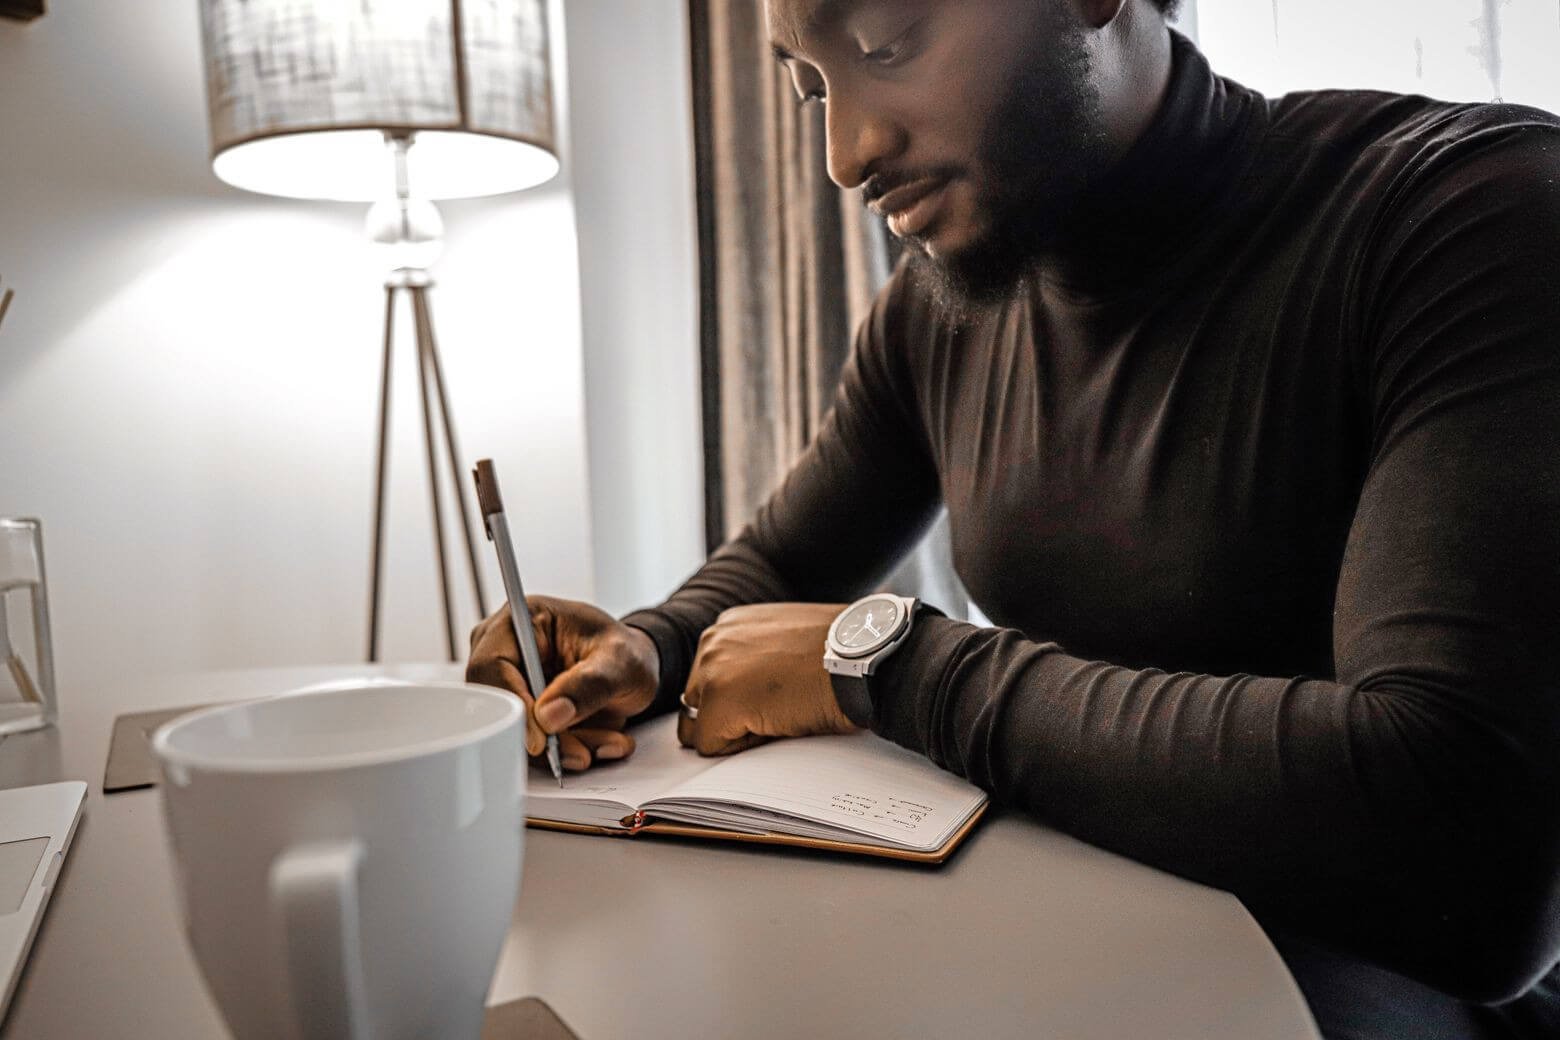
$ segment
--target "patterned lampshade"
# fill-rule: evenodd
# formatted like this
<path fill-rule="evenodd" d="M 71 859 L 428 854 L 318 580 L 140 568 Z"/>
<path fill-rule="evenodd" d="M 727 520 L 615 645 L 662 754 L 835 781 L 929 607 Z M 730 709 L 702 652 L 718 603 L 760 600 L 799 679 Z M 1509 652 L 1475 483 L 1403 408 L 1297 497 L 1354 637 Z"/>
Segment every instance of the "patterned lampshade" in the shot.
<path fill-rule="evenodd" d="M 200 0 L 214 171 L 225 182 L 257 192 L 303 198 L 373 201 L 391 192 L 392 165 L 386 157 L 385 133 L 416 135 L 409 156 L 411 178 L 422 198 L 455 198 L 496 194 L 537 185 L 557 173 L 546 0 Z"/>

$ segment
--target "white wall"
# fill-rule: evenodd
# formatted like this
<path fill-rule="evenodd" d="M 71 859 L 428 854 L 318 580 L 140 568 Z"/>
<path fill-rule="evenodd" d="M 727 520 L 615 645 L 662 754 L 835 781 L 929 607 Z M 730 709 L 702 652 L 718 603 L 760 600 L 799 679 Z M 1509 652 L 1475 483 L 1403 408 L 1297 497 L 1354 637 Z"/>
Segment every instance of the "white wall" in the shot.
<path fill-rule="evenodd" d="M 578 215 L 589 450 L 597 596 L 604 607 L 617 613 L 661 599 L 703 560 L 702 463 L 698 351 L 696 230 L 686 0 L 567 0 L 575 194 Z"/>
<path fill-rule="evenodd" d="M 0 21 L 0 275 L 17 293 L 0 335 L 0 512 L 43 518 L 63 696 L 82 696 L 120 672 L 360 660 L 365 630 L 373 455 L 382 308 L 381 275 L 362 242 L 360 206 L 283 202 L 225 188 L 209 172 L 196 3 L 58 3 L 30 26 Z M 529 590 L 584 597 L 595 595 L 573 203 L 567 176 L 528 194 L 444 206 L 450 241 L 433 306 L 466 463 L 491 454 L 501 474 Z M 399 351 L 385 645 L 390 660 L 437 658 L 443 651 L 410 349 Z M 486 540 L 480 542 L 490 597 L 501 596 Z M 462 637 L 475 611 L 463 600 Z"/>

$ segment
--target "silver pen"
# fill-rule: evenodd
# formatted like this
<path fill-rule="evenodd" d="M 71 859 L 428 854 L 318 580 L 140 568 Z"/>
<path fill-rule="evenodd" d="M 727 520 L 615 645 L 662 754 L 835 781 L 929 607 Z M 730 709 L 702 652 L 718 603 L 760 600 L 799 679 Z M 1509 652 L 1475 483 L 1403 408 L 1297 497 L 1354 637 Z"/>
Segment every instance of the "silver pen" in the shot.
<path fill-rule="evenodd" d="M 479 504 L 487 536 L 495 545 L 505 592 L 511 608 L 511 621 L 524 664 L 526 678 L 534 703 L 545 687 L 544 674 L 494 468 L 491 460 L 485 459 L 477 462 L 473 475 Z M 563 784 L 559 742 L 556 734 L 548 734 L 546 744 L 546 760 L 560 788 Z"/>

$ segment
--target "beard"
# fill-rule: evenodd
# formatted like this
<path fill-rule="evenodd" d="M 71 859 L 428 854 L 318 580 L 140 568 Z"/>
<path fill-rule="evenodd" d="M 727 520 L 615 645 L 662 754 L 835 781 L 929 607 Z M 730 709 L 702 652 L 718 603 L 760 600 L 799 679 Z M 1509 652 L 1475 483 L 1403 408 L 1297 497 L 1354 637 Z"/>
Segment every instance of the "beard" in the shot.
<path fill-rule="evenodd" d="M 982 132 L 977 160 L 987 185 L 978 204 L 987 221 L 984 235 L 957 253 L 933 258 L 924 242 L 909 238 L 910 266 L 941 311 L 956 325 L 963 324 L 973 310 L 1013 296 L 1025 286 L 1035 261 L 1054 245 L 1079 199 L 1109 161 L 1099 96 L 1090 77 L 1090 60 L 1081 28 L 1064 20 L 1058 5 L 1038 4 L 1035 29 L 1018 62 L 1018 73 Z"/>

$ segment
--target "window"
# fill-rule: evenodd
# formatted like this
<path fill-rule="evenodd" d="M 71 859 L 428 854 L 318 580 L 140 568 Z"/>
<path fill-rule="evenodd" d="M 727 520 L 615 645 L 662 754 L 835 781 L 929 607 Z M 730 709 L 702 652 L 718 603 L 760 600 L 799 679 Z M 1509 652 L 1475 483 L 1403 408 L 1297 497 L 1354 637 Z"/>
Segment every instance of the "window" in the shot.
<path fill-rule="evenodd" d="M 1464 101 L 1502 100 L 1560 111 L 1560 0 L 1185 0 L 1179 24 L 1196 38 L 1218 72 L 1274 97 L 1290 91 L 1334 87 L 1377 89 Z"/>

